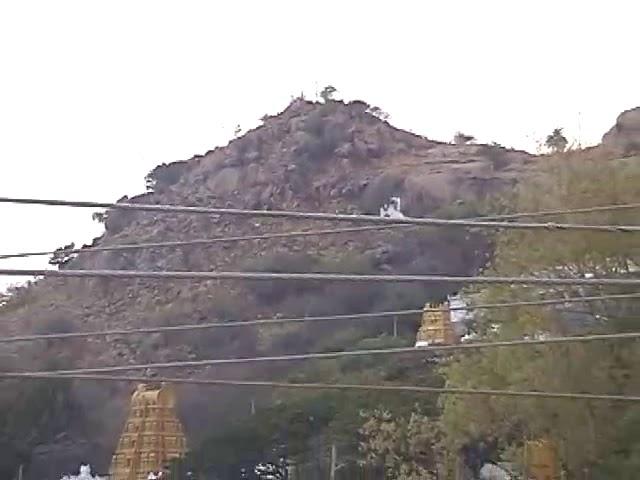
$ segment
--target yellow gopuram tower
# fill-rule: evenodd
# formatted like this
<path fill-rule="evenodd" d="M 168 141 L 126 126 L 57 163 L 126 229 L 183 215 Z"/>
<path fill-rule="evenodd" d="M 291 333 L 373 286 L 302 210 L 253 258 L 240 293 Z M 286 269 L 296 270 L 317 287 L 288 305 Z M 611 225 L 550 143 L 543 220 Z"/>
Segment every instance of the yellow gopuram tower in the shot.
<path fill-rule="evenodd" d="M 109 475 L 110 480 L 147 480 L 149 472 L 159 472 L 171 460 L 183 456 L 186 452 L 186 441 L 181 424 L 175 412 L 175 395 L 171 386 L 163 384 L 160 388 L 153 388 L 142 383 L 137 388 L 132 397 L 129 415 L 112 460 Z"/>
<path fill-rule="evenodd" d="M 438 344 L 445 345 L 460 343 L 452 324 L 448 302 L 439 304 L 433 303 L 426 304 L 423 313 L 421 325 L 417 334 L 416 343 L 416 347 Z"/>
<path fill-rule="evenodd" d="M 556 449 L 552 442 L 547 439 L 538 439 L 540 440 L 529 441 L 525 443 L 524 453 L 527 478 L 534 480 L 555 480 L 559 478 L 557 469 L 558 461 Z"/>

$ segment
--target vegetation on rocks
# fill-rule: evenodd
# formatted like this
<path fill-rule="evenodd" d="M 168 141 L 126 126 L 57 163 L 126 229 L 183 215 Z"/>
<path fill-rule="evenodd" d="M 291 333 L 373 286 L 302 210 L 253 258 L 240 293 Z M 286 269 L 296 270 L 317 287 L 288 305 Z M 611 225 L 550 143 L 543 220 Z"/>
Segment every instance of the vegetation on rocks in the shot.
<path fill-rule="evenodd" d="M 155 168 L 147 177 L 148 192 L 122 201 L 130 202 L 378 214 L 380 206 L 392 196 L 401 196 L 403 214 L 449 218 L 637 201 L 638 158 L 613 161 L 600 150 L 565 153 L 545 160 L 496 145 L 438 143 L 392 127 L 380 110 L 363 102 L 340 103 L 328 89 L 322 104 L 297 98 L 279 115 L 265 116 L 261 126 L 204 155 Z M 234 478 L 240 467 L 285 453 L 305 478 L 322 478 L 330 468 L 331 451 L 337 451 L 337 480 L 353 478 L 364 470 L 370 478 L 425 479 L 450 470 L 457 455 L 473 470 L 480 460 L 517 459 L 524 438 L 547 436 L 567 447 L 561 461 L 572 474 L 586 468 L 595 476 L 624 475 L 638 464 L 638 416 L 635 410 L 599 404 L 394 394 L 213 389 L 186 385 L 179 389 L 180 410 L 192 447 L 190 463 L 200 471 L 217 473 L 222 479 Z M 632 236 L 559 232 L 506 232 L 487 234 L 473 230 L 405 227 L 391 230 L 138 251 L 67 254 L 67 245 L 51 258 L 61 268 L 165 270 L 240 270 L 289 272 L 384 273 L 470 275 L 485 271 L 509 275 L 532 274 L 577 275 L 591 272 L 633 276 L 640 246 Z M 14 290 L 0 301 L 0 333 L 8 335 L 248 320 L 258 318 L 329 315 L 418 308 L 464 287 L 450 284 L 329 284 L 318 282 L 200 282 L 48 278 Z M 633 342 L 609 344 L 501 350 L 441 359 L 420 355 L 386 358 L 354 358 L 302 363 L 241 365 L 176 372 L 183 376 L 302 382 L 416 384 L 638 393 L 638 368 L 633 362 Z M 70 367 L 411 346 L 420 320 L 417 315 L 395 319 L 387 317 L 353 322 L 309 322 L 259 328 L 248 326 L 179 333 L 0 346 L 2 358 L 20 358 L 24 369 L 48 369 L 55 357 Z M 83 460 L 105 472 L 124 417 L 131 390 L 124 385 L 70 383 L 3 382 L 0 403 L 1 440 L 17 450 L 1 467 L 0 478 L 10 478 L 20 462 L 26 464 L 27 479 L 48 467 L 70 472 Z M 96 216 L 106 230 L 92 245 L 101 245 L 247 235 L 337 226 L 331 223 L 277 219 L 253 219 L 108 210 Z M 578 306 L 582 313 L 532 308 L 478 314 L 473 327 L 478 338 L 518 338 L 523 335 L 627 331 L 639 312 L 631 301 Z M 497 287 L 465 290 L 463 295 L 487 302 L 592 293 L 589 289 L 555 291 Z M 572 216 L 575 222 L 634 223 L 630 213 Z M 52 448 L 61 437 L 69 444 L 69 456 Z M 91 437 L 96 446 L 82 452 L 79 445 Z M 18 403 L 25 411 L 14 417 L 9 410 Z M 572 448 L 578 438 L 586 447 Z"/>

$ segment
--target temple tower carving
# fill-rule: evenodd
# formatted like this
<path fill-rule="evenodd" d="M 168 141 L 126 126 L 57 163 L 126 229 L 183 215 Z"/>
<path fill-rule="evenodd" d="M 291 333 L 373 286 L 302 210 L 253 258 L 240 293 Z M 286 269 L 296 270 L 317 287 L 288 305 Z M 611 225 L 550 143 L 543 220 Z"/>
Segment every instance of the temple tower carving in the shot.
<path fill-rule="evenodd" d="M 163 385 L 155 388 L 141 383 L 132 395 L 129 414 L 112 460 L 110 471 L 110 480 L 146 480 L 149 473 L 161 471 L 165 465 L 173 459 L 184 456 L 186 452 L 186 441 L 181 423 L 175 412 L 176 399 L 173 389 L 170 385 Z"/>
<path fill-rule="evenodd" d="M 459 343 L 459 339 L 454 329 L 451 319 L 448 301 L 444 303 L 430 303 L 425 306 L 423 313 L 421 325 L 417 334 L 416 343 L 416 347 L 431 345 L 447 345 Z"/>

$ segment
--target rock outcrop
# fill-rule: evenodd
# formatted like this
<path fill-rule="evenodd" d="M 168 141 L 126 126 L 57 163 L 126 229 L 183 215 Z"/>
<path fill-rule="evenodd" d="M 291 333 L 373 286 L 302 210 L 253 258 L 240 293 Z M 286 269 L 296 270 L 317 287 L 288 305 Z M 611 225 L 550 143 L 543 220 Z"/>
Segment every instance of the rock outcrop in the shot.
<path fill-rule="evenodd" d="M 630 154 L 640 152 L 640 107 L 636 107 L 622 112 L 618 117 L 614 126 L 602 137 L 602 145 L 621 154 Z"/>
<path fill-rule="evenodd" d="M 265 118 L 264 124 L 222 147 L 185 161 L 157 167 L 147 177 L 149 192 L 120 201 L 143 203 L 378 214 L 380 206 L 392 196 L 400 197 L 405 216 L 473 214 L 480 199 L 515 184 L 533 165 L 533 155 L 496 146 L 445 144 L 403 131 L 372 115 L 364 102 L 340 102 L 314 103 L 298 99 L 278 115 Z M 416 286 L 395 290 L 372 290 L 368 287 L 290 286 L 241 283 L 50 279 L 40 280 L 15 292 L 0 308 L 0 334 L 140 327 L 287 315 L 357 311 L 422 304 L 434 292 Z M 419 273 L 472 274 L 486 262 L 489 245 L 481 235 L 449 230 L 388 231 L 177 248 L 79 254 L 61 268 L 88 269 L 191 270 L 320 269 Z M 45 344 L 4 347 L 1 353 L 20 356 L 24 369 L 42 368 L 52 358 L 74 367 L 271 354 L 316 349 L 341 332 L 321 326 L 301 325 L 289 329 L 264 331 L 249 327 L 170 335 L 161 334 L 49 342 Z M 336 228 L 335 224 L 279 219 L 251 219 L 222 216 L 180 215 L 111 210 L 101 217 L 106 232 L 91 245 L 103 245 L 243 235 L 313 228 Z M 78 432 L 75 442 L 98 442 L 88 458 L 70 458 L 68 468 L 74 468 L 79 460 L 91 463 L 104 472 L 126 412 L 122 411 L 131 391 L 122 385 L 73 384 L 74 401 L 82 413 L 70 430 Z M 241 405 L 244 393 L 227 390 L 204 396 L 185 387 L 180 395 L 186 430 L 194 440 Z M 287 374 L 286 368 L 232 366 L 214 371 L 179 371 L 171 374 L 223 378 L 270 378 Z M 55 460 L 57 448 L 38 448 L 38 463 Z"/>

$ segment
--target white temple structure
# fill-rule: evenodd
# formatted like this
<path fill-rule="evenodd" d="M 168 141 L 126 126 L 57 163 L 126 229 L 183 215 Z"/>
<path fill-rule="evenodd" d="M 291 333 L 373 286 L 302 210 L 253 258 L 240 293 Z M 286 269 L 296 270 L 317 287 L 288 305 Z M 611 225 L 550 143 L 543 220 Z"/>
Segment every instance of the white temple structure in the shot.
<path fill-rule="evenodd" d="M 467 334 L 468 325 L 472 318 L 472 312 L 462 309 L 468 305 L 460 295 L 448 295 L 447 299 L 450 308 L 458 309 L 460 310 L 452 310 L 450 314 L 453 327 L 456 333 L 460 338 L 464 338 Z"/>
<path fill-rule="evenodd" d="M 61 478 L 61 480 L 107 480 L 106 478 L 92 475 L 91 469 L 90 465 L 81 465 L 79 471 L 79 475 L 66 475 Z"/>
<path fill-rule="evenodd" d="M 399 197 L 391 197 L 388 202 L 383 204 L 380 209 L 380 217 L 391 218 L 403 218 L 404 216 L 401 211 L 401 201 Z"/>

